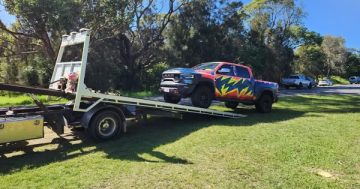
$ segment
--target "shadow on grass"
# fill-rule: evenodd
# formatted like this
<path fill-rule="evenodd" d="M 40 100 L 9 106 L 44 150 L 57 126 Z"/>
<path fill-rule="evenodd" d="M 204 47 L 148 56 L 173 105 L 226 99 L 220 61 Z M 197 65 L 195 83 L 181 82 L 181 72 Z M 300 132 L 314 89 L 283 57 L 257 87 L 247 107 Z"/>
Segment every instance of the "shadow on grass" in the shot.
<path fill-rule="evenodd" d="M 81 140 L 82 142 L 78 144 L 70 144 L 71 140 L 63 139 L 54 139 L 50 144 L 60 144 L 56 149 L 39 152 L 33 152 L 33 148 L 40 147 L 47 144 L 17 148 L 25 152 L 24 154 L 8 158 L 1 155 L 5 151 L 0 149 L 0 174 L 7 174 L 27 169 L 36 168 L 56 162 L 62 161 L 94 152 L 103 152 L 107 154 L 107 158 L 140 162 L 187 164 L 191 164 L 191 162 L 178 156 L 171 156 L 155 150 L 157 147 L 174 142 L 194 132 L 214 125 L 221 126 L 230 126 L 234 127 L 251 126 L 261 123 L 273 123 L 290 120 L 302 116 L 308 112 L 342 113 L 352 111 L 360 111 L 359 106 L 357 105 L 359 98 L 352 98 L 347 96 L 342 99 L 333 99 L 323 100 L 319 98 L 305 97 L 292 97 L 290 100 L 286 99 L 275 108 L 271 114 L 258 114 L 252 109 L 240 109 L 234 110 L 238 113 L 245 114 L 249 117 L 238 119 L 228 119 L 194 115 L 185 115 L 183 119 L 165 118 L 154 118 L 150 119 L 144 124 L 132 126 L 128 128 L 128 133 L 124 134 L 113 140 L 107 142 L 97 143 L 86 138 L 82 132 L 78 133 L 74 132 L 75 140 Z M 141 156 L 141 154 L 147 154 L 157 160 L 149 160 Z"/>
<path fill-rule="evenodd" d="M 3 149 L 0 148 L 0 173 L 5 174 L 16 172 L 24 168 L 29 169 L 43 166 L 55 162 L 62 161 L 87 154 L 99 151 L 107 153 L 107 158 L 143 162 L 150 162 L 154 163 L 159 162 L 164 163 L 187 164 L 191 164 L 191 162 L 176 156 L 169 156 L 161 152 L 154 150 L 159 146 L 171 143 L 198 130 L 214 125 L 231 126 L 251 126 L 260 122 L 268 123 L 288 120 L 302 115 L 302 113 L 294 111 L 282 109 L 278 109 L 274 110 L 273 114 L 267 114 L 261 115 L 262 119 L 258 119 L 253 110 L 240 110 L 239 108 L 238 112 L 250 114 L 249 118 L 233 119 L 216 118 L 207 116 L 185 115 L 183 119 L 165 118 L 155 118 L 149 119 L 145 124 L 137 124 L 129 127 L 127 133 L 120 136 L 116 139 L 105 142 L 97 143 L 86 138 L 83 132 L 74 132 L 75 138 L 70 140 L 57 138 L 50 142 L 50 144 L 60 144 L 56 149 L 39 152 L 35 152 L 32 150 L 49 144 L 41 144 L 30 146 L 21 146 L 7 147 Z M 14 149 L 23 151 L 23 154 L 7 158 L 1 154 L 8 153 Z M 141 157 L 141 154 L 147 154 L 158 160 L 149 160 Z M 81 140 L 81 144 L 70 144 L 75 140 Z"/>

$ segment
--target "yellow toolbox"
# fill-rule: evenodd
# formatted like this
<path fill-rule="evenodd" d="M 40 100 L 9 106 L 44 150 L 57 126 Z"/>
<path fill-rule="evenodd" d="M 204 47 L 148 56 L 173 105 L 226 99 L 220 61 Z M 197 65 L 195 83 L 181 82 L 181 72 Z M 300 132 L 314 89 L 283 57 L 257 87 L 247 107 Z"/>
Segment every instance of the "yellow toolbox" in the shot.
<path fill-rule="evenodd" d="M 16 117 L 0 118 L 0 144 L 31 139 L 41 138 L 44 137 L 44 121 L 43 116 L 28 116 L 26 117 Z"/>

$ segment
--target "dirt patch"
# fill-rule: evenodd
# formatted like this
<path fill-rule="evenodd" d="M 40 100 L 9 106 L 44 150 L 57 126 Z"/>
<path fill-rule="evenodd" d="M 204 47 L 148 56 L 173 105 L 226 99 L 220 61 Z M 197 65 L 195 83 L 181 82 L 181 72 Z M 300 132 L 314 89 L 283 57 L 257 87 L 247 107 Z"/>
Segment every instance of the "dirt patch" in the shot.
<path fill-rule="evenodd" d="M 313 173 L 314 174 L 315 174 L 324 178 L 336 180 L 337 179 L 339 179 L 340 175 L 341 174 L 336 173 L 333 171 L 325 170 L 317 168 L 312 168 L 308 170 Z"/>
<path fill-rule="evenodd" d="M 46 127 L 44 129 L 44 138 L 16 142 L 0 146 L 0 157 L 7 158 L 16 156 L 25 155 L 30 153 L 57 149 L 62 146 L 78 144 L 82 143 L 86 137 L 84 136 L 84 132 L 75 132 L 70 129 L 66 127 L 65 128 L 64 134 L 61 135 L 61 137 L 59 136 L 51 130 Z"/>

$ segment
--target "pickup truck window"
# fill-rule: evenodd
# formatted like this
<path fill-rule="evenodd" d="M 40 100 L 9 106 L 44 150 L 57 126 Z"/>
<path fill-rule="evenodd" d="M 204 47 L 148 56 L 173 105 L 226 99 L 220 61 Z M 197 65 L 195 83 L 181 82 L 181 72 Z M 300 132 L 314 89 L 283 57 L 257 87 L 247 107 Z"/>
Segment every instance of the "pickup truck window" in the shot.
<path fill-rule="evenodd" d="M 236 72 L 238 77 L 245 78 L 250 78 L 250 73 L 249 75 L 248 69 L 245 68 L 241 66 L 236 66 Z"/>
<path fill-rule="evenodd" d="M 226 68 L 230 70 L 230 72 L 225 74 L 222 73 L 221 75 L 231 76 L 235 76 L 234 71 L 234 66 L 226 64 L 222 65 L 218 70 L 218 71 L 224 68 Z M 221 74 L 219 72 L 216 73 Z"/>
<path fill-rule="evenodd" d="M 193 68 L 193 69 L 198 70 L 212 70 L 216 68 L 219 64 L 220 63 L 203 63 L 194 67 Z"/>
<path fill-rule="evenodd" d="M 290 79 L 299 79 L 299 76 L 289 76 Z"/>

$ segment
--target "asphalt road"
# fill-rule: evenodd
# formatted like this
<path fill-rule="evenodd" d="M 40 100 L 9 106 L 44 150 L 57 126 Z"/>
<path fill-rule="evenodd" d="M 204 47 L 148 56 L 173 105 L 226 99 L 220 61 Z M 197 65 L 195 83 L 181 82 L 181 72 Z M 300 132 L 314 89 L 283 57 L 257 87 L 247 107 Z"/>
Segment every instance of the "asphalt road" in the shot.
<path fill-rule="evenodd" d="M 280 90 L 280 97 L 283 96 L 291 96 L 305 94 L 311 95 L 312 94 L 319 94 L 324 95 L 339 94 L 356 95 L 360 95 L 360 85 L 358 84 L 354 84 L 352 85 L 344 85 L 326 86 L 317 87 L 310 89 L 305 89 L 307 88 L 301 89 L 294 89 L 296 88 L 284 89 Z"/>

